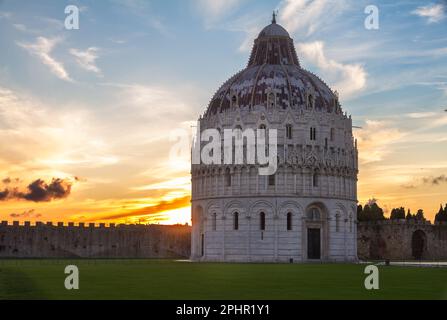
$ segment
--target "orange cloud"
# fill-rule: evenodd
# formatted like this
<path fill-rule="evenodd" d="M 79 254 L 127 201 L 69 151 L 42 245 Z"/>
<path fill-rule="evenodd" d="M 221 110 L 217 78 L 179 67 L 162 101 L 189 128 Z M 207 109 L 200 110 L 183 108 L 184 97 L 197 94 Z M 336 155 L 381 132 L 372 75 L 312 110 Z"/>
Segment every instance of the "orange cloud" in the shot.
<path fill-rule="evenodd" d="M 94 220 L 117 220 L 125 218 L 134 217 L 138 217 L 142 216 L 158 214 L 162 212 L 176 209 L 188 206 L 190 205 L 190 195 L 188 195 L 183 197 L 174 199 L 170 201 L 162 201 L 157 204 L 128 212 L 107 215 L 101 216 Z"/>

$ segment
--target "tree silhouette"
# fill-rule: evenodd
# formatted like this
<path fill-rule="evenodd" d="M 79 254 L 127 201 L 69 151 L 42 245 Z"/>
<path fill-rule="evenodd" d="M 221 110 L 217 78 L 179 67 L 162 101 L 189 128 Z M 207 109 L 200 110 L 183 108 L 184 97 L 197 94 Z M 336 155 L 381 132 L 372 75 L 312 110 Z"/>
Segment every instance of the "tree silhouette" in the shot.
<path fill-rule="evenodd" d="M 390 215 L 390 219 L 393 220 L 400 219 L 404 219 L 406 218 L 405 213 L 405 209 L 402 207 L 398 208 L 393 208 Z M 408 210 L 408 212 L 407 216 L 409 215 L 411 216 L 410 210 Z"/>
<path fill-rule="evenodd" d="M 442 203 L 438 212 L 435 217 L 435 222 L 447 222 L 447 203 L 445 208 L 443 208 Z"/>
<path fill-rule="evenodd" d="M 425 221 L 424 213 L 422 209 L 419 209 L 415 215 L 415 219 L 421 221 Z"/>
<path fill-rule="evenodd" d="M 373 199 L 368 201 L 368 205 L 367 203 L 363 208 L 360 204 L 357 209 L 358 217 L 359 222 L 360 221 L 374 221 L 383 220 L 385 219 L 383 209 L 379 207 L 376 200 L 374 199 Z"/>

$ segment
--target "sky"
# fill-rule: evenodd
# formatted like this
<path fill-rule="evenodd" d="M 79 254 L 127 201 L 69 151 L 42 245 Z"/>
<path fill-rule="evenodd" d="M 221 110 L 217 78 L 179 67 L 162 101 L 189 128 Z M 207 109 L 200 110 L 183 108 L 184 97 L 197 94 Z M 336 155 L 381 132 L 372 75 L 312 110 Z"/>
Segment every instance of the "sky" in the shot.
<path fill-rule="evenodd" d="M 360 204 L 375 198 L 388 215 L 393 207 L 423 209 L 427 218 L 432 219 L 442 203 L 447 203 L 447 62 L 447 1 L 284 0 L 280 1 L 230 0 L 171 0 L 163 1 L 123 0 L 94 1 L 0 0 L 0 220 L 21 221 L 148 223 L 190 223 L 189 137 L 191 126 L 204 111 L 213 94 L 225 80 L 246 66 L 253 41 L 261 29 L 270 23 L 272 11 L 278 10 L 277 22 L 288 30 L 294 40 L 301 65 L 320 76 L 333 89 L 338 91 L 343 109 L 352 115 L 359 146 L 359 169 L 358 194 Z M 68 29 L 64 26 L 66 5 L 75 5 L 79 10 L 79 29 Z M 378 10 L 378 29 L 365 29 L 365 7 L 373 4 Z"/>

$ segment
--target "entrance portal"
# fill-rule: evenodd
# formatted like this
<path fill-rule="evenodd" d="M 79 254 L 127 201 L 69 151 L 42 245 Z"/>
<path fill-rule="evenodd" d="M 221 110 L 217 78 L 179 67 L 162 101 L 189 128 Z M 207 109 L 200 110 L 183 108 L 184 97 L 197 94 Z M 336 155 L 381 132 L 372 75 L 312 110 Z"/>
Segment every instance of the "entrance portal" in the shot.
<path fill-rule="evenodd" d="M 425 246 L 426 246 L 426 237 L 425 233 L 421 230 L 418 230 L 413 233 L 412 238 L 412 255 L 415 259 L 420 260 L 423 258 Z"/>
<path fill-rule="evenodd" d="M 320 228 L 309 228 L 307 231 L 307 235 L 308 259 L 321 259 L 321 253 L 320 232 Z"/>

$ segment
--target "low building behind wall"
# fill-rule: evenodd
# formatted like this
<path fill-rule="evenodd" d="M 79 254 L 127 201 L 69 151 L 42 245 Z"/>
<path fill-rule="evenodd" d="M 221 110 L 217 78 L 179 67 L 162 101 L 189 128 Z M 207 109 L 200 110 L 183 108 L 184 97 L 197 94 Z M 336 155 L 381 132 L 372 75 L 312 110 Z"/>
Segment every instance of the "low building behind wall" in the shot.
<path fill-rule="evenodd" d="M 103 224 L 96 226 L 92 224 L 85 225 L 81 223 L 77 225 L 70 223 L 66 225 L 59 223 L 55 225 L 51 223 L 44 224 L 39 222 L 32 226 L 28 221 L 23 226 L 16 222 L 9 224 L 5 221 L 0 224 L 0 258 L 186 258 L 190 256 L 191 227 L 180 225 L 167 226 L 159 225 L 117 225 L 111 224 L 107 226 Z"/>
<path fill-rule="evenodd" d="M 358 224 L 358 255 L 360 260 L 379 259 L 402 260 L 447 260 L 447 224 L 432 224 L 428 221 L 385 220 L 374 222 L 362 222 Z"/>

